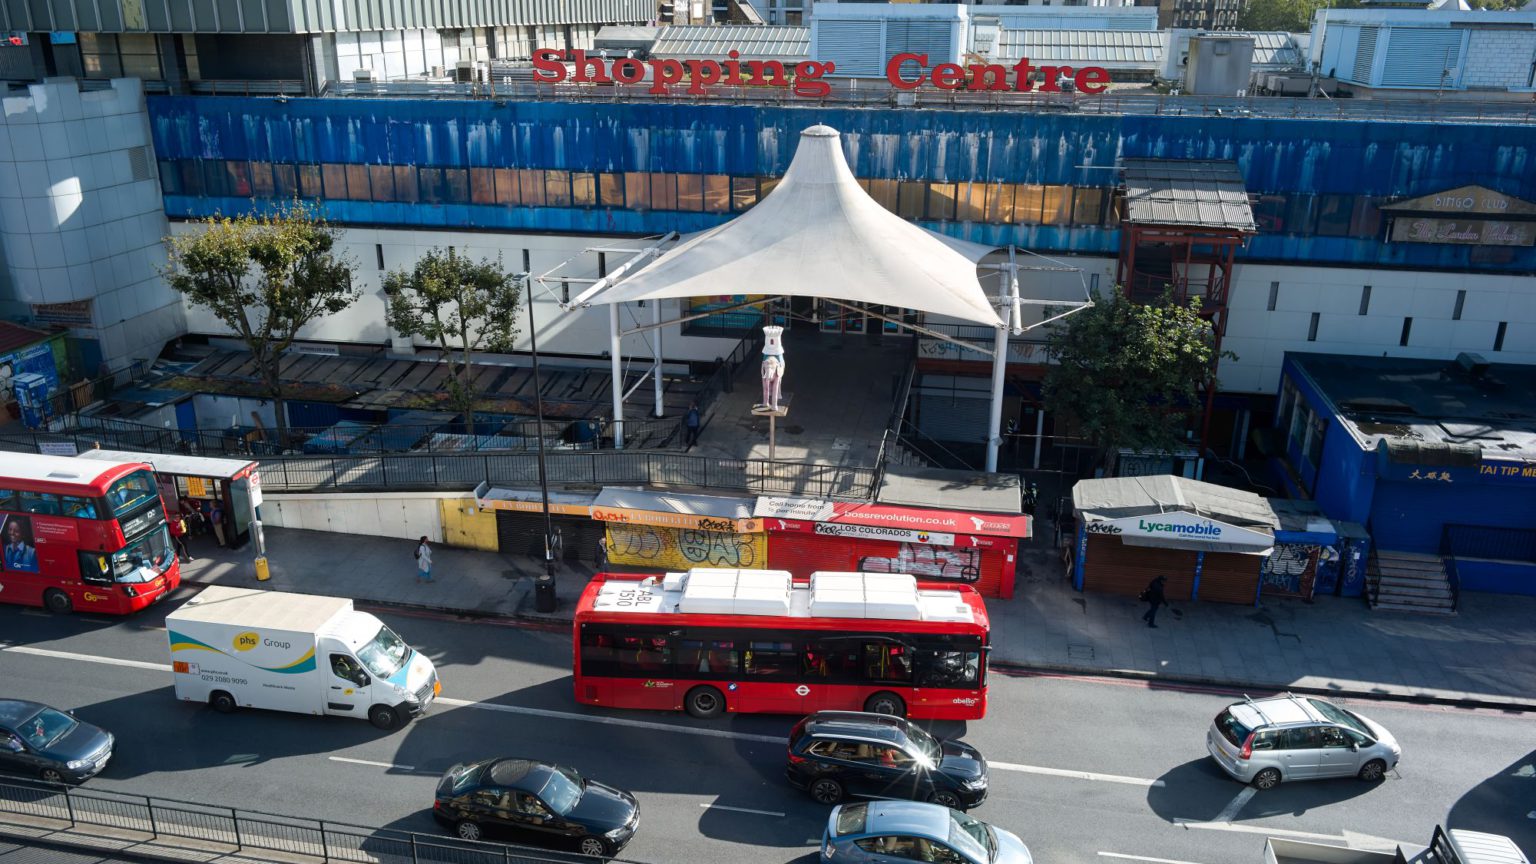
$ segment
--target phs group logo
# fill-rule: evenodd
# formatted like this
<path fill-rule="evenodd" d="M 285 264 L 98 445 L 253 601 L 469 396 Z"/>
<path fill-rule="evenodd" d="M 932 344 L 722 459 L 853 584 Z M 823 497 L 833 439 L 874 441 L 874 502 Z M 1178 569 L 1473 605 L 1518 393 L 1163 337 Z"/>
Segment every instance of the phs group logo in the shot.
<path fill-rule="evenodd" d="M 260 639 L 259 634 L 253 631 L 248 631 L 235 636 L 233 642 L 234 649 L 241 652 L 248 651 L 260 644 Z"/>

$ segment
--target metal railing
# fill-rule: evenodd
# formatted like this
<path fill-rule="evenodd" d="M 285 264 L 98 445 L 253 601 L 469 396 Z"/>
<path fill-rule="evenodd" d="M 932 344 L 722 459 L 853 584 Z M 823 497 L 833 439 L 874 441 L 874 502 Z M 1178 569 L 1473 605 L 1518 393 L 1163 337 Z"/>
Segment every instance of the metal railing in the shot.
<path fill-rule="evenodd" d="M 171 840 L 183 849 L 188 843 L 205 844 L 219 852 L 264 853 L 313 859 L 317 861 L 380 864 L 429 862 L 447 864 L 572 864 L 597 860 L 588 857 L 496 843 L 466 841 L 451 837 L 289 816 L 51 784 L 21 781 L 0 783 L 0 812 L 34 825 L 98 832 L 107 828 L 113 835 L 145 840 Z M 55 841 L 69 842 L 55 833 Z"/>
<path fill-rule="evenodd" d="M 1461 559 L 1476 559 L 1519 562 L 1536 565 L 1536 530 L 1528 529 L 1456 524 L 1448 524 L 1443 527 L 1440 550 L 1451 594 L 1453 611 L 1458 610 L 1461 588 L 1459 565 Z"/>
<path fill-rule="evenodd" d="M 1144 91 L 1112 90 L 1099 94 L 996 91 L 924 90 L 899 93 L 881 85 L 858 87 L 836 82 L 830 94 L 817 98 L 794 96 L 787 88 L 710 86 L 703 95 L 688 93 L 685 85 L 666 85 L 654 94 L 649 83 L 630 85 L 535 84 L 525 78 L 494 74 L 486 83 L 420 82 L 332 82 L 321 95 L 332 97 L 462 99 L 490 99 L 516 101 L 580 101 L 679 103 L 742 103 L 807 107 L 884 107 L 1001 110 L 1019 112 L 1321 120 L 1389 122 L 1536 124 L 1536 106 L 1529 101 L 1474 101 L 1463 99 L 1314 99 L 1274 96 L 1218 97 L 1161 94 Z"/>

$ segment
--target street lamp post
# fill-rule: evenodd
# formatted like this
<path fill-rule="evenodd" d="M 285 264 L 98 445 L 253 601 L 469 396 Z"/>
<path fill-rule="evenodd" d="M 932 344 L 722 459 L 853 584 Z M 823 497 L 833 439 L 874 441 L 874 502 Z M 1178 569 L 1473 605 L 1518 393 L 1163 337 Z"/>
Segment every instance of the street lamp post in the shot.
<path fill-rule="evenodd" d="M 517 276 L 521 289 L 525 292 L 528 310 L 528 322 L 535 393 L 538 479 L 540 486 L 545 529 L 544 548 L 545 573 L 535 579 L 535 609 L 541 613 L 550 613 L 556 610 L 555 579 L 555 547 L 546 470 L 545 444 L 543 434 L 542 390 L 536 336 L 536 326 L 530 280 L 526 272 Z"/>

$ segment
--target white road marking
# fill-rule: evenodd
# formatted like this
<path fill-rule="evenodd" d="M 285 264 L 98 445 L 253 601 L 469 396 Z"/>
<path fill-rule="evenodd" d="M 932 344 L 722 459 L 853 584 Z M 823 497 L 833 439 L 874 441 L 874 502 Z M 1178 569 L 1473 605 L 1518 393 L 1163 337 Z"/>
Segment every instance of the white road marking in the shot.
<path fill-rule="evenodd" d="M 24 646 L 0 646 L 0 650 L 16 653 L 60 659 L 66 659 L 166 672 L 170 672 L 172 667 L 168 664 L 164 664 L 110 657 L 83 654 Z"/>
<path fill-rule="evenodd" d="M 368 766 L 411 771 L 415 770 L 414 766 L 404 765 L 343 757 L 331 756 L 327 759 L 334 761 Z"/>
<path fill-rule="evenodd" d="M 776 817 L 785 817 L 785 813 L 774 811 L 769 811 L 705 803 L 701 803 L 700 807 L 706 809 L 713 809 L 752 814 Z"/>
<path fill-rule="evenodd" d="M 1227 822 L 1200 822 L 1175 818 L 1174 823 L 1185 828 L 1217 830 L 1293 838 L 1335 844 L 1366 851 L 1394 852 L 1399 845 L 1410 846 L 1414 844 L 1351 832 L 1341 835 L 1334 835 L 1254 825 L 1246 825 Z"/>
<path fill-rule="evenodd" d="M 591 715 L 493 703 L 478 702 L 441 697 L 435 703 L 451 707 L 467 707 L 562 720 L 571 720 L 660 731 L 681 734 L 784 745 L 787 739 L 783 737 L 732 732 L 716 729 L 693 727 L 623 718 Z"/>
<path fill-rule="evenodd" d="M 1161 788 L 1165 786 L 1164 781 L 1090 772 L 1051 768 L 1011 763 L 990 761 L 986 764 L 993 769 L 1012 771 L 1095 781 L 1118 783 L 1137 786 Z"/>
<path fill-rule="evenodd" d="M 27 608 L 19 611 L 20 615 L 35 617 L 42 617 L 51 618 L 55 616 L 53 614 L 43 610 Z"/>
<path fill-rule="evenodd" d="M 1238 814 L 1257 792 L 1256 787 L 1248 786 L 1242 789 L 1212 821 L 1218 823 L 1231 823 Z"/>
<path fill-rule="evenodd" d="M 1151 864 L 1196 864 L 1196 862 L 1191 862 L 1182 860 L 1159 858 L 1103 851 L 1099 851 L 1097 854 L 1102 857 L 1143 862 L 1151 862 Z"/>

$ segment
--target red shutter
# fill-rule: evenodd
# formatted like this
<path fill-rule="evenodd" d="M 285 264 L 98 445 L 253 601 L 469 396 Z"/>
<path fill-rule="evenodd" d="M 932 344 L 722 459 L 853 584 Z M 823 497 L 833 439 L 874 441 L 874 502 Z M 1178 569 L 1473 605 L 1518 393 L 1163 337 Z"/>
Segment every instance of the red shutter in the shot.
<path fill-rule="evenodd" d="M 768 567 L 777 570 L 789 570 L 796 578 L 805 579 L 816 571 L 847 572 L 855 570 L 854 540 L 848 538 L 832 537 L 800 532 L 768 532 Z"/>

